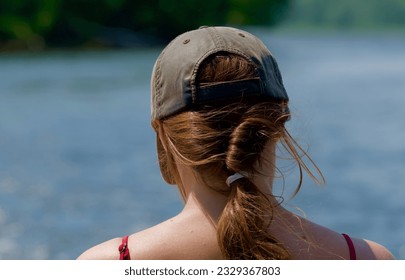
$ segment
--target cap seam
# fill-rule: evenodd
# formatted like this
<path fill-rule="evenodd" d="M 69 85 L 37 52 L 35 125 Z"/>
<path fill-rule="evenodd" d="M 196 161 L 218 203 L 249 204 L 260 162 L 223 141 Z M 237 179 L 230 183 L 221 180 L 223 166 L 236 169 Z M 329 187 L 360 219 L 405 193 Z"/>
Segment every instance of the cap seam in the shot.
<path fill-rule="evenodd" d="M 224 42 L 222 38 L 219 34 L 215 27 L 209 27 L 211 28 L 207 28 L 207 30 L 210 36 L 212 37 L 216 48 L 225 48 L 225 46 Z"/>
<path fill-rule="evenodd" d="M 161 114 L 161 112 L 157 109 L 161 107 L 162 103 L 162 96 L 161 91 L 162 93 L 161 70 L 162 59 L 168 48 L 173 44 L 174 40 L 173 40 L 164 48 L 158 58 L 156 64 L 154 88 L 155 86 L 155 93 L 154 100 L 156 105 L 155 106 L 154 110 L 155 118 L 159 118 Z"/>
<path fill-rule="evenodd" d="M 192 77 L 190 81 L 190 85 L 192 98 L 192 102 L 193 104 L 196 102 L 197 98 L 197 87 L 196 83 L 197 73 L 203 60 L 205 60 L 209 55 L 219 51 L 223 48 L 227 48 L 226 47 L 222 38 L 219 34 L 215 27 L 207 27 L 207 28 L 202 29 L 207 31 L 209 35 L 212 39 L 214 43 L 215 48 L 210 50 L 206 52 L 201 56 L 195 64 L 194 67 L 192 74 Z"/>

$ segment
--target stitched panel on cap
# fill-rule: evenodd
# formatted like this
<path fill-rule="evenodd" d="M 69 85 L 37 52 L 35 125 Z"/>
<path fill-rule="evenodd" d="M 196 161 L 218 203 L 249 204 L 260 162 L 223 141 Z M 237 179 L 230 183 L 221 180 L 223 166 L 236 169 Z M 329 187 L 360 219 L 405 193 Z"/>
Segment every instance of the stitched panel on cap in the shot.
<path fill-rule="evenodd" d="M 219 33 L 215 28 L 216 27 L 211 27 L 206 29 L 207 30 L 214 41 L 216 47 L 219 48 L 225 48 L 225 44 L 222 38 Z"/>
<path fill-rule="evenodd" d="M 154 86 L 153 84 L 154 89 L 152 89 L 154 92 L 153 101 L 152 99 L 153 105 L 153 107 L 154 111 L 152 117 L 153 119 L 157 119 L 161 118 L 162 112 L 161 114 L 162 98 L 162 79 L 161 62 L 163 58 L 165 55 L 167 49 L 172 45 L 174 40 L 168 44 L 162 51 L 157 60 L 156 64 L 156 68 L 154 74 Z"/>
<path fill-rule="evenodd" d="M 154 98 L 153 102 L 154 102 L 155 115 L 157 114 L 159 110 L 157 109 L 160 107 L 161 101 L 161 65 L 160 60 L 159 60 L 156 66 L 155 74 L 154 91 L 155 91 Z"/>

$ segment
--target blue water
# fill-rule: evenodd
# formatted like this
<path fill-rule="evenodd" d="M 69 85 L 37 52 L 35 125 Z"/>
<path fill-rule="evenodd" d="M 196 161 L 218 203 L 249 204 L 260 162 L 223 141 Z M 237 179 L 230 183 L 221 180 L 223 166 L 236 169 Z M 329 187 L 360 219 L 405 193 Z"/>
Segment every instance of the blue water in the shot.
<path fill-rule="evenodd" d="M 0 54 L 0 259 L 73 259 L 89 247 L 102 241 L 143 229 L 175 215 L 183 206 L 175 187 L 165 185 L 161 179 L 155 153 L 155 139 L 149 123 L 149 79 L 153 64 L 160 49 L 137 50 L 58 52 L 31 54 Z M 368 35 L 311 35 L 277 34 L 256 30 L 277 57 L 291 101 L 293 116 L 289 127 L 300 143 L 307 148 L 324 173 L 327 183 L 320 188 L 307 178 L 297 198 L 287 202 L 290 208 L 296 207 L 312 220 L 339 231 L 380 242 L 391 250 L 397 258 L 405 259 L 405 109 L 405 37 L 378 34 Z M 285 190 L 288 196 L 295 185 L 295 177 L 292 173 Z"/>

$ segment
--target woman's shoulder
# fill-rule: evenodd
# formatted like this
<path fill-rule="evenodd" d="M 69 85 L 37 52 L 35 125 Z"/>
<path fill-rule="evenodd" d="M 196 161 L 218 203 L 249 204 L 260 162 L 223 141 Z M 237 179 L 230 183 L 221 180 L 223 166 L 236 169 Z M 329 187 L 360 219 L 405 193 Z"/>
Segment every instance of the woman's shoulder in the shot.
<path fill-rule="evenodd" d="M 312 222 L 306 219 L 300 218 L 300 224 L 304 233 L 308 237 L 307 242 L 311 245 L 306 254 L 299 250 L 296 256 L 299 259 L 304 259 L 308 258 L 313 259 L 349 259 L 354 252 L 357 260 L 383 260 L 394 259 L 392 253 L 382 245 L 370 240 L 354 237 L 350 235 L 340 233 L 328 228 Z M 302 248 L 304 245 L 300 244 Z"/>
<path fill-rule="evenodd" d="M 387 248 L 380 244 L 370 240 L 358 238 L 352 238 L 354 245 L 356 249 L 357 257 L 358 259 L 367 260 L 391 260 L 395 259 L 393 255 Z"/>
<path fill-rule="evenodd" d="M 128 236 L 128 246 L 131 259 L 144 259 L 142 260 L 162 259 L 166 260 L 173 259 L 215 259 L 219 258 L 220 254 L 216 241 L 216 236 L 215 229 L 211 230 L 205 225 L 199 225 L 195 219 L 188 221 L 187 217 L 175 217 L 157 225 L 138 232 Z M 114 238 L 90 248 L 78 257 L 78 259 L 106 259 L 108 260 L 119 259 L 119 248 L 122 243 L 122 238 Z"/>
<path fill-rule="evenodd" d="M 131 258 L 136 259 L 161 259 L 165 260 L 176 259 L 218 259 L 221 255 L 217 242 L 215 228 L 212 223 L 207 222 L 204 218 L 186 214 L 175 217 L 153 227 L 130 236 L 129 239 Z"/>
<path fill-rule="evenodd" d="M 119 253 L 118 249 L 123 239 L 119 238 L 114 238 L 94 246 L 82 253 L 77 259 L 80 260 L 114 260 L 119 259 Z"/>
<path fill-rule="evenodd" d="M 164 255 L 163 253 L 170 250 L 170 243 L 167 239 L 168 230 L 167 227 L 166 222 L 129 235 L 127 241 L 127 245 L 132 259 L 162 259 Z M 119 249 L 123 242 L 123 237 L 117 237 L 119 238 L 114 238 L 101 243 L 87 250 L 78 257 L 79 260 L 83 259 L 100 260 L 115 260 L 119 259 L 120 255 Z"/>

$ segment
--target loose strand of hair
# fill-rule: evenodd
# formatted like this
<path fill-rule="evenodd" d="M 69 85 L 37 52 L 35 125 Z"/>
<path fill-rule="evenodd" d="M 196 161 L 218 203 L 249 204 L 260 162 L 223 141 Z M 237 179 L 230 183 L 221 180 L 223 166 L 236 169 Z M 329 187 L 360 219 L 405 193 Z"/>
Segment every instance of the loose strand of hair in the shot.
<path fill-rule="evenodd" d="M 287 151 L 297 163 L 299 172 L 299 183 L 297 187 L 292 196 L 293 197 L 298 193 L 301 187 L 303 179 L 303 170 L 307 173 L 313 181 L 320 185 L 325 184 L 325 179 L 322 172 L 313 160 L 309 155 L 296 141 L 285 128 L 284 134 L 285 132 L 285 137 L 283 137 L 281 142 Z M 308 166 L 305 162 L 303 158 L 307 159 L 315 170 L 315 173 Z M 314 175 L 317 174 L 318 176 Z"/>

